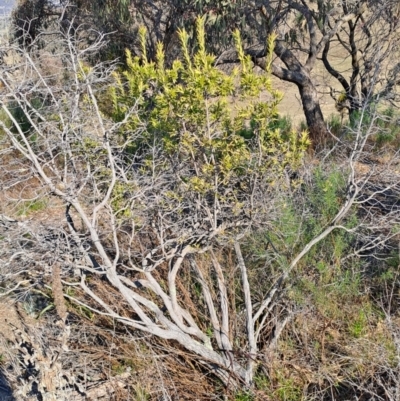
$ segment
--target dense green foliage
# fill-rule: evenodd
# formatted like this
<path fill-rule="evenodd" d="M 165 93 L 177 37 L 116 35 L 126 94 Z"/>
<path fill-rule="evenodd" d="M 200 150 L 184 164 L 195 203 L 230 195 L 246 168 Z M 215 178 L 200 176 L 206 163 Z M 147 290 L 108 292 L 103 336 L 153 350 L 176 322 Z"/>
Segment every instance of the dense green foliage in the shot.
<path fill-rule="evenodd" d="M 273 184 L 282 174 L 285 169 L 296 169 L 308 145 L 308 140 L 305 131 L 300 135 L 293 130 L 283 130 L 275 126 L 278 116 L 277 107 L 282 95 L 272 88 L 269 74 L 256 75 L 253 71 L 250 58 L 244 55 L 239 34 L 235 32 L 235 39 L 241 63 L 229 76 L 214 66 L 215 57 L 207 52 L 205 46 L 204 20 L 197 19 L 198 51 L 190 57 L 188 46 L 188 35 L 185 30 L 179 33 L 182 49 L 182 59 L 175 60 L 170 68 L 165 66 L 163 46 L 159 43 L 156 62 L 149 61 L 146 56 L 145 31 L 141 29 L 142 57 L 133 57 L 127 51 L 127 69 L 115 75 L 116 84 L 111 91 L 113 106 L 111 117 L 118 122 L 128 119 L 121 133 L 121 143 L 127 143 L 127 152 L 137 159 L 145 157 L 145 169 L 165 171 L 173 170 L 178 177 L 176 185 L 172 184 L 167 196 L 178 203 L 191 196 L 200 196 L 207 204 L 212 199 L 218 204 L 223 217 L 228 211 L 239 218 L 243 212 L 249 217 L 255 212 L 247 200 L 247 195 L 257 187 L 263 187 L 268 183 Z M 258 100 L 261 91 L 269 91 L 271 99 L 268 103 Z M 273 40 L 272 36 L 268 45 L 272 51 Z"/>

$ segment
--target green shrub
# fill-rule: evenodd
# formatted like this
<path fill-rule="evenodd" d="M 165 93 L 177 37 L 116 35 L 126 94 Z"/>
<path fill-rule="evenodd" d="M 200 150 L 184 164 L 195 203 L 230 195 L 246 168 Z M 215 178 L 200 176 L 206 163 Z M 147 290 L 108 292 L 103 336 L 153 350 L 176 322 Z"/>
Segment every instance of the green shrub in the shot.
<path fill-rule="evenodd" d="M 188 35 L 184 30 L 179 33 L 182 50 L 182 60 L 175 60 L 170 68 L 165 65 L 165 55 L 162 44 L 158 45 L 156 62 L 148 61 L 146 53 L 146 32 L 141 28 L 142 57 L 133 57 L 127 50 L 127 69 L 114 75 L 116 82 L 110 93 L 114 107 L 104 111 L 116 122 L 127 119 L 119 139 L 124 148 L 126 158 L 133 157 L 140 162 L 142 172 L 150 174 L 172 170 L 177 179 L 175 185 L 165 192 L 165 205 L 181 204 L 182 200 L 191 196 L 201 197 L 208 205 L 211 199 L 218 199 L 222 210 L 232 210 L 233 215 L 239 217 L 245 206 L 243 193 L 249 190 L 248 177 L 258 175 L 263 176 L 262 185 L 275 184 L 286 168 L 297 168 L 308 145 L 307 134 L 290 131 L 286 119 L 284 133 L 279 127 L 281 123 L 276 108 L 283 95 L 272 88 L 269 74 L 254 74 L 251 59 L 245 55 L 238 31 L 234 34 L 241 65 L 228 76 L 213 65 L 216 58 L 206 52 L 204 38 L 204 21 L 200 18 L 197 22 L 198 52 L 191 56 L 188 47 Z M 115 186 L 119 190 L 115 194 L 117 207 L 122 210 L 124 206 L 122 201 L 129 202 L 129 189 L 122 183 Z M 245 100 L 233 113 L 230 101 L 232 97 Z M 265 89 L 271 94 L 272 100 L 265 102 L 259 100 L 259 95 Z M 155 143 L 158 147 L 156 156 L 153 151 Z M 272 50 L 274 37 L 268 44 Z M 134 106 L 136 112 L 129 114 Z M 273 62 L 270 55 L 268 63 Z"/>
<path fill-rule="evenodd" d="M 391 107 L 384 110 L 381 114 L 378 120 L 377 124 L 380 130 L 376 135 L 376 141 L 378 146 L 382 146 L 385 144 L 390 144 L 398 141 L 400 133 L 399 114 L 395 112 L 394 108 Z"/>
<path fill-rule="evenodd" d="M 292 122 L 290 117 L 286 115 L 281 116 L 283 115 L 278 114 L 278 116 L 274 120 L 270 122 L 269 127 L 272 131 L 277 129 L 284 134 L 290 134 L 293 130 L 292 126 Z M 302 130 L 305 131 L 305 129 Z"/>
<path fill-rule="evenodd" d="M 386 144 L 392 144 L 397 145 L 398 143 L 400 132 L 399 118 L 400 116 L 392 106 L 382 110 L 376 110 L 376 105 L 370 105 L 370 109 L 354 112 L 350 117 L 350 128 L 355 129 L 359 126 L 364 127 L 370 126 L 373 120 L 376 131 L 374 138 L 378 147 L 380 147 Z"/>
<path fill-rule="evenodd" d="M 339 137 L 343 130 L 343 124 L 342 120 L 340 116 L 336 114 L 332 114 L 327 121 L 327 124 L 330 130 L 335 136 Z"/>

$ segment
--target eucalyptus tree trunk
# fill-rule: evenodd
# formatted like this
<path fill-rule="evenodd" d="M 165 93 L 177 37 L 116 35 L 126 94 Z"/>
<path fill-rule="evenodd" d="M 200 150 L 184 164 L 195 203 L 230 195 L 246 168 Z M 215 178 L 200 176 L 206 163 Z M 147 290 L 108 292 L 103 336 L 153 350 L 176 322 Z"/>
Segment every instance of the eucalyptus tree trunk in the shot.
<path fill-rule="evenodd" d="M 310 79 L 306 79 L 306 83 L 301 84 L 297 84 L 307 125 L 308 127 L 310 137 L 313 142 L 317 141 L 318 139 L 325 138 L 328 134 L 326 125 L 324 121 L 324 117 L 321 109 L 319 100 L 318 93 L 315 86 Z"/>
<path fill-rule="evenodd" d="M 282 0 L 278 2 L 265 2 L 263 7 L 260 7 L 260 13 L 264 22 L 267 35 L 276 35 L 274 53 L 281 62 L 267 66 L 263 58 L 265 54 L 265 48 L 260 51 L 248 51 L 255 63 L 265 70 L 270 69 L 273 75 L 284 81 L 294 83 L 298 88 L 309 132 L 310 138 L 315 145 L 324 140 L 329 134 L 320 105 L 317 91 L 312 78 L 312 72 L 321 53 L 326 56 L 329 49 L 330 40 L 339 34 L 343 26 L 348 23 L 352 26 L 352 21 L 357 17 L 357 13 L 352 9 L 344 8 L 340 14 L 334 14 L 339 10 L 328 7 L 322 2 L 318 2 L 317 13 L 307 2 L 294 0 Z M 286 29 L 287 25 L 291 26 L 292 31 L 297 33 L 291 38 Z M 305 25 L 299 25 L 293 22 L 299 20 Z M 322 16 L 328 22 L 322 23 Z M 326 57 L 324 57 L 324 65 L 327 66 Z M 328 21 L 327 17 L 337 16 Z M 353 68 L 357 67 L 353 62 Z"/>
<path fill-rule="evenodd" d="M 301 65 L 293 54 L 289 51 L 283 50 L 279 51 L 279 43 L 275 47 L 275 52 L 281 57 L 285 59 L 285 64 L 291 68 L 283 68 L 273 65 L 271 67 L 271 74 L 280 79 L 289 82 L 294 83 L 298 88 L 307 125 L 311 141 L 316 144 L 329 135 L 328 131 L 320 105 L 318 92 L 305 66 Z M 250 53 L 253 57 L 254 63 L 263 70 L 268 70 L 265 59 L 255 56 Z"/>

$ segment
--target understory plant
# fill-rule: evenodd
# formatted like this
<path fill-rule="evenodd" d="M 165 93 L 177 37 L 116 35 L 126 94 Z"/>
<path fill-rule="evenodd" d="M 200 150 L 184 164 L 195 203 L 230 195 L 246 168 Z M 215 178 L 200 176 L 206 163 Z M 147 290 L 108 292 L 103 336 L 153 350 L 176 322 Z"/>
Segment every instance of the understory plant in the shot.
<path fill-rule="evenodd" d="M 180 31 L 181 57 L 166 67 L 163 47 L 159 43 L 156 62 L 149 61 L 146 55 L 146 32 L 141 28 L 142 57 L 133 57 L 127 51 L 127 70 L 119 70 L 105 63 L 91 67 L 86 60 L 102 43 L 95 44 L 88 50 L 79 50 L 70 38 L 64 38 L 66 68 L 50 78 L 41 74 L 34 57 L 25 56 L 30 70 L 29 83 L 16 89 L 11 69 L 1 78 L 8 95 L 2 99 L 2 108 L 11 124 L 2 126 L 10 146 L 30 164 L 50 198 L 58 197 L 65 209 L 66 223 L 56 249 L 41 248 L 49 265 L 61 264 L 65 285 L 75 287 L 70 271 L 79 272 L 80 295 L 65 295 L 68 299 L 89 311 L 107 315 L 118 323 L 175 343 L 198 356 L 205 368 L 214 372 L 226 385 L 252 384 L 258 338 L 264 323 L 268 300 L 253 311 L 247 268 L 241 252 L 240 240 L 256 225 L 266 225 L 276 211 L 272 194 L 285 194 L 287 173 L 298 168 L 308 145 L 307 134 L 273 127 L 278 118 L 277 105 L 283 96 L 272 87 L 269 73 L 256 75 L 249 57 L 245 55 L 238 31 L 234 35 L 239 63 L 229 75 L 215 67 L 216 58 L 205 50 L 204 21 L 200 18 L 197 22 L 197 49 L 192 56 L 188 48 L 188 33 Z M 237 333 L 242 340 L 236 343 L 230 321 L 233 310 L 228 299 L 228 273 L 217 254 L 224 247 L 232 249 L 239 265 L 242 305 L 246 318 L 240 321 Z M 270 66 L 275 37 L 271 36 L 267 44 L 269 51 L 267 61 Z M 13 115 L 14 104 L 23 115 L 24 127 Z M 198 297 L 198 306 L 190 307 L 193 290 Z M 31 104 L 39 95 L 43 100 L 40 109 Z M 109 291 L 101 291 L 99 279 L 106 280 Z M 262 90 L 270 94 L 268 102 L 259 100 Z"/>

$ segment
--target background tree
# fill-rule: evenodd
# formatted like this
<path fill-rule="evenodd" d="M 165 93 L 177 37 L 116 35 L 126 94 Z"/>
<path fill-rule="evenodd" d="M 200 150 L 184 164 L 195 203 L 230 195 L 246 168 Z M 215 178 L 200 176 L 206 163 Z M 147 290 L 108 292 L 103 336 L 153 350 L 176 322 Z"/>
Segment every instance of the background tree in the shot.
<path fill-rule="evenodd" d="M 219 0 L 208 2 L 195 0 L 141 1 L 132 0 L 102 1 L 60 1 L 59 3 L 39 2 L 35 0 L 20 0 L 18 5 L 14 12 L 13 17 L 14 24 L 18 29 L 17 35 L 20 39 L 26 35 L 32 37 L 57 16 L 71 22 L 76 26 L 83 23 L 88 30 L 92 29 L 109 35 L 109 41 L 101 52 L 102 58 L 112 59 L 119 56 L 123 61 L 125 54 L 125 49 L 129 49 L 134 55 L 140 54 L 140 45 L 138 41 L 138 31 L 141 26 L 145 26 L 148 32 L 146 43 L 149 58 L 155 60 L 158 42 L 162 43 L 166 53 L 167 62 L 174 60 L 179 53 L 180 44 L 177 33 L 179 29 L 184 28 L 188 32 L 191 48 L 195 40 L 195 22 L 197 18 L 203 16 L 207 22 L 206 41 L 208 49 L 217 54 L 228 46 L 234 46 L 232 39 L 232 32 L 244 22 L 243 15 L 245 8 L 243 1 L 228 2 Z M 242 30 L 242 37 L 247 38 L 246 30 Z M 35 21 L 31 25 L 28 21 Z"/>
<path fill-rule="evenodd" d="M 71 21 L 76 19 L 75 24 L 84 23 L 93 29 L 106 33 L 110 32 L 110 41 L 104 56 L 109 59 L 123 54 L 125 48 L 129 48 L 136 55 L 141 52 L 137 40 L 139 26 L 145 25 L 149 33 L 146 42 L 149 58 L 155 60 L 157 42 L 163 43 L 167 61 L 175 58 L 179 51 L 178 29 L 185 27 L 191 40 L 191 49 L 195 45 L 194 22 L 197 16 L 204 16 L 206 23 L 206 47 L 218 56 L 218 63 L 237 61 L 231 33 L 237 28 L 241 31 L 244 47 L 259 67 L 264 68 L 265 44 L 269 35 L 273 33 L 277 35 L 274 49 L 277 59 L 272 66 L 272 74 L 280 79 L 295 84 L 298 88 L 311 138 L 326 137 L 328 133 L 320 105 L 320 94 L 316 85 L 315 64 L 321 58 L 326 69 L 344 90 L 339 94 L 332 88 L 331 93 L 340 108 L 347 108 L 351 114 L 361 107 L 367 91 L 375 92 L 379 89 L 381 94 L 393 93 L 397 81 L 395 64 L 390 64 L 389 58 L 398 53 L 398 6 L 396 1 L 385 2 L 377 0 L 351 0 L 337 3 L 330 1 L 307 2 L 298 0 L 267 1 L 261 0 L 227 2 L 218 0 L 205 2 L 198 0 L 173 0 L 166 2 L 148 1 L 121 1 L 115 2 L 68 2 L 67 12 L 63 12 L 63 18 Z M 54 14 L 54 8 L 30 1 L 25 6 L 23 2 L 14 14 L 16 24 L 30 35 Z M 350 69 L 335 67 L 330 61 L 330 54 L 336 43 L 351 60 Z M 386 74 L 387 82 L 386 88 L 382 88 L 379 83 L 372 81 L 377 68 L 382 73 L 391 65 Z M 34 10 L 35 19 L 23 17 L 25 10 Z M 35 21 L 32 26 L 27 20 Z"/>
<path fill-rule="evenodd" d="M 344 28 L 337 32 L 334 38 L 326 43 L 322 53 L 322 60 L 327 71 L 340 83 L 342 90 L 338 96 L 334 96 L 336 91 L 331 87 L 331 93 L 334 97 L 338 106 L 346 108 L 351 116 L 362 109 L 366 101 L 372 97 L 396 100 L 396 80 L 395 75 L 399 65 L 396 61 L 399 53 L 399 42 L 398 35 L 400 15 L 399 7 L 397 2 L 369 2 L 358 2 L 353 5 L 348 2 L 344 2 L 340 5 L 342 14 L 348 13 L 350 8 L 355 6 L 359 8 L 356 18 L 349 20 Z M 343 67 L 334 67 L 331 63 L 329 58 L 331 49 L 336 47 L 336 52 L 344 53 L 351 61 L 351 68 L 347 70 Z M 331 29 L 333 22 L 326 17 L 326 23 Z"/>
<path fill-rule="evenodd" d="M 262 2 L 260 12 L 264 19 L 266 35 L 275 32 L 279 33 L 275 48 L 275 53 L 285 66 L 285 69 L 273 63 L 272 73 L 279 78 L 297 84 L 311 138 L 315 139 L 326 134 L 326 126 L 320 106 L 320 94 L 317 89 L 314 70 L 318 59 L 322 58 L 325 69 L 339 82 L 343 89 L 342 95 L 334 97 L 338 106 L 348 108 L 350 114 L 362 108 L 365 101 L 371 98 L 370 94 L 387 93 L 381 86 L 378 78 L 387 68 L 395 70 L 395 64 L 391 64 L 399 50 L 399 46 L 397 30 L 399 26 L 398 5 L 394 2 L 366 1 L 346 1 L 337 3 L 328 1 L 307 2 L 306 1 Z M 344 53 L 351 57 L 351 66 L 333 67 L 329 60 L 329 52 L 338 43 L 335 50 L 345 59 Z M 262 53 L 250 49 L 249 53 L 253 56 L 256 64 L 263 69 Z M 394 81 L 385 79 L 385 85 Z"/>

